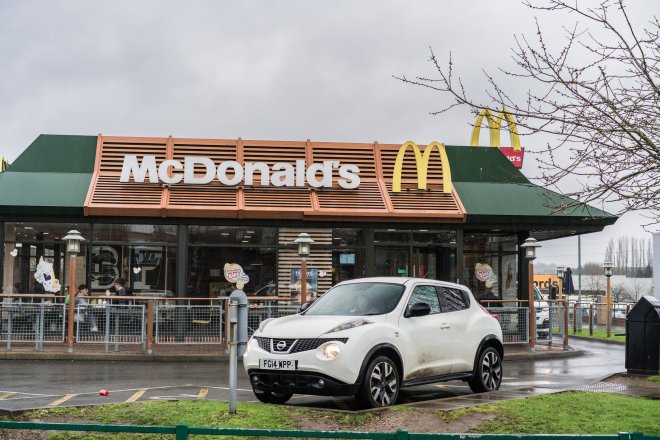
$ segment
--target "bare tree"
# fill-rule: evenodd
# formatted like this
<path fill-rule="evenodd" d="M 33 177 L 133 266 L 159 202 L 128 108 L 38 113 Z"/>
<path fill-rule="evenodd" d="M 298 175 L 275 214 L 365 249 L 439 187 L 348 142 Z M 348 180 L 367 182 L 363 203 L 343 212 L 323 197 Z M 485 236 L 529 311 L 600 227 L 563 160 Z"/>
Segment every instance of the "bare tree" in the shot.
<path fill-rule="evenodd" d="M 430 61 L 437 73 L 436 77 L 396 77 L 406 83 L 421 86 L 450 96 L 452 101 L 433 114 L 442 113 L 456 106 L 467 105 L 476 114 L 484 107 L 500 109 L 506 107 L 517 120 L 524 133 L 547 133 L 557 140 L 546 146 L 540 158 L 543 183 L 558 190 L 558 185 L 566 179 L 579 179 L 579 189 L 564 194 L 588 202 L 618 202 L 619 212 L 642 211 L 649 217 L 649 224 L 660 223 L 660 26 L 657 16 L 650 17 L 649 22 L 641 25 L 632 23 L 622 0 L 606 0 L 598 4 L 566 0 L 530 0 L 527 6 L 540 13 L 567 14 L 576 20 L 574 27 L 562 28 L 566 38 L 565 46 L 555 52 L 551 47 L 559 32 L 544 30 L 536 18 L 537 33 L 532 36 L 518 35 L 513 49 L 514 70 L 499 69 L 503 77 L 515 80 L 510 90 L 490 73 L 484 73 L 489 84 L 487 100 L 483 101 L 468 94 L 461 79 L 456 77 L 451 53 L 446 65 L 438 59 L 431 48 Z M 526 86 L 525 80 L 532 84 L 524 99 L 515 98 L 515 92 Z M 574 202 L 564 202 L 565 206 L 555 206 L 559 211 L 574 207 Z M 570 151 L 570 159 L 566 161 L 566 150 Z M 604 30 L 597 35 L 592 29 Z"/>

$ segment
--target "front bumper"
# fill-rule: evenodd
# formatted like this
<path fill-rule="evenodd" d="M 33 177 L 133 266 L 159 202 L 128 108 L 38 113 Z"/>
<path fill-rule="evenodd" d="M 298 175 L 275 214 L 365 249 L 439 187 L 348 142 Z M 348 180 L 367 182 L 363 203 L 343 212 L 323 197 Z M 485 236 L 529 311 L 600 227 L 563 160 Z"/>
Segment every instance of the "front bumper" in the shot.
<path fill-rule="evenodd" d="M 360 383 L 351 384 L 342 382 L 324 374 L 305 371 L 282 371 L 262 370 L 256 369 L 248 371 L 251 384 L 255 393 L 260 393 L 268 391 L 283 392 L 291 392 L 299 394 L 330 396 L 353 396 L 359 391 Z"/>

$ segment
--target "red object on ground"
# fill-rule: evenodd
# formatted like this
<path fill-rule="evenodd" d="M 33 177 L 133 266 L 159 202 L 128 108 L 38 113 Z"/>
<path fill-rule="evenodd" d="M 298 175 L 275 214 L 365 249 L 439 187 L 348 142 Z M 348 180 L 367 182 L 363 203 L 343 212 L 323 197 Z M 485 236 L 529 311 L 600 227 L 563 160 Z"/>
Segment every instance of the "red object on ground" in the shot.
<path fill-rule="evenodd" d="M 110 394 L 109 390 L 108 390 L 103 389 L 99 391 L 99 395 L 104 396 L 109 396 Z"/>

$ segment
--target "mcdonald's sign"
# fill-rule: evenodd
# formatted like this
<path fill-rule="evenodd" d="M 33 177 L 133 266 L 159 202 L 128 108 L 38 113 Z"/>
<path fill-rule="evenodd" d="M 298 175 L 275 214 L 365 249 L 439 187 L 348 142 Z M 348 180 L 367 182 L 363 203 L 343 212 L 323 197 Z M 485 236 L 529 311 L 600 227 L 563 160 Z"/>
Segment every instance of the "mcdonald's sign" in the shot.
<path fill-rule="evenodd" d="M 9 164 L 7 160 L 2 156 L 0 156 L 0 172 L 4 172 L 8 168 Z"/>
<path fill-rule="evenodd" d="M 470 146 L 478 146 L 479 140 L 480 130 L 484 117 L 486 117 L 490 132 L 490 146 L 499 148 L 502 152 L 512 163 L 517 168 L 522 168 L 524 155 L 524 150 L 521 146 L 516 123 L 514 117 L 504 108 L 496 117 L 488 108 L 484 108 L 477 117 L 472 132 Z M 511 147 L 500 147 L 500 133 L 503 120 L 506 120 L 510 133 Z"/>
<path fill-rule="evenodd" d="M 436 149 L 440 157 L 442 167 L 443 181 L 443 192 L 448 193 L 452 193 L 452 188 L 451 171 L 444 144 L 433 142 L 427 145 L 423 153 L 416 143 L 409 141 L 401 145 L 397 154 L 393 171 L 393 181 L 392 188 L 393 192 L 401 192 L 401 184 L 403 161 L 409 147 L 413 150 L 417 171 L 417 177 L 418 189 L 427 189 L 427 183 L 428 167 L 432 151 Z"/>

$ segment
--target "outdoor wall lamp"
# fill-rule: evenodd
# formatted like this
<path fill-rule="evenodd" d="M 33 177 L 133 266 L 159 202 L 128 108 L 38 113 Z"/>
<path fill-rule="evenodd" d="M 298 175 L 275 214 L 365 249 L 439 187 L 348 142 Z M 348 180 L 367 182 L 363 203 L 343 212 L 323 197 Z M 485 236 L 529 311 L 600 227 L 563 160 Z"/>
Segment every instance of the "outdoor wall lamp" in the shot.
<path fill-rule="evenodd" d="M 85 240 L 81 235 L 79 231 L 75 230 L 70 230 L 65 237 L 61 239 L 66 240 L 67 244 L 67 252 L 74 254 L 78 254 L 80 251 L 80 242 Z"/>
<path fill-rule="evenodd" d="M 531 237 L 530 237 L 525 240 L 525 242 L 519 247 L 524 248 L 525 252 L 525 258 L 531 261 L 536 258 L 536 248 L 541 247 L 537 240 Z"/>
<path fill-rule="evenodd" d="M 305 258 L 309 256 L 311 251 L 311 244 L 315 242 L 308 233 L 300 233 L 293 242 L 298 244 L 298 254 L 301 258 Z"/>
<path fill-rule="evenodd" d="M 561 281 L 564 277 L 565 273 L 565 267 L 560 265 L 556 267 L 557 278 L 558 277 Z"/>
<path fill-rule="evenodd" d="M 603 265 L 604 273 L 606 277 L 611 277 L 613 273 L 613 268 L 614 266 L 612 262 L 608 261 L 607 261 L 603 263 Z"/>

